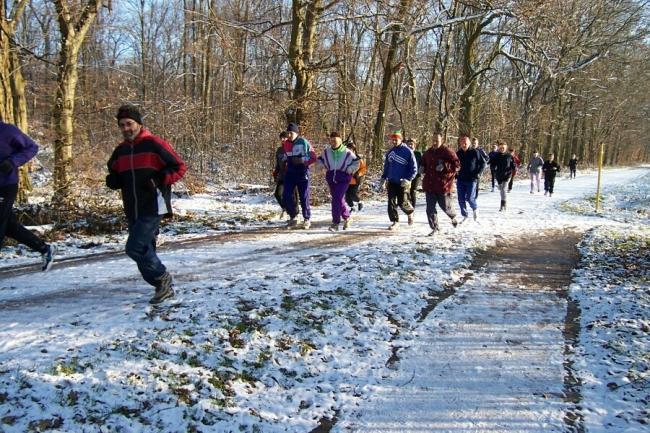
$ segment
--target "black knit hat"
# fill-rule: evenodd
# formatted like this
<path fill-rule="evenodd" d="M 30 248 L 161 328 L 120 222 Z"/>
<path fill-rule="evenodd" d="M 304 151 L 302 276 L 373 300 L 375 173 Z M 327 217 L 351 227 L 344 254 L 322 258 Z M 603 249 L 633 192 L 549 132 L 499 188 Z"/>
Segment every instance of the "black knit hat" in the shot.
<path fill-rule="evenodd" d="M 295 123 L 289 123 L 287 127 L 287 131 L 290 132 L 294 132 L 298 134 L 300 133 L 298 125 Z"/>
<path fill-rule="evenodd" d="M 119 123 L 119 119 L 128 118 L 133 120 L 139 124 L 143 125 L 141 113 L 135 105 L 129 104 L 125 104 L 120 106 L 117 113 L 116 118 Z"/>

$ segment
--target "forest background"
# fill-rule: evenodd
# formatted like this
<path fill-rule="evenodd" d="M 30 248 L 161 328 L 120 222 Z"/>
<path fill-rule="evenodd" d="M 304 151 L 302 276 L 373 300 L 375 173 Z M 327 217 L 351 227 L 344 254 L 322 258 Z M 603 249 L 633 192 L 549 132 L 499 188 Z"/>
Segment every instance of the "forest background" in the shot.
<path fill-rule="evenodd" d="M 57 206 L 78 204 L 81 197 L 101 191 L 108 157 L 120 138 L 114 117 L 119 104 L 133 102 L 143 110 L 145 126 L 171 143 L 191 167 L 186 182 L 195 191 L 207 182 L 269 182 L 279 135 L 289 121 L 299 122 L 305 136 L 317 143 L 325 143 L 329 131 L 337 130 L 356 143 L 372 168 L 380 166 L 388 131 L 398 129 L 417 140 L 421 150 L 429 146 L 433 132 L 442 131 L 451 140 L 461 132 L 476 136 L 484 146 L 504 139 L 526 161 L 534 148 L 545 155 L 554 151 L 564 165 L 574 152 L 584 166 L 596 164 L 603 143 L 605 164 L 633 164 L 650 161 L 650 88 L 649 0 L 496 0 L 492 1 L 244 0 L 30 0 L 0 2 L 0 116 L 4 121 L 17 124 L 43 147 L 38 159 L 52 171 L 52 203 Z M 26 168 L 22 177 L 23 193 L 31 188 Z"/>

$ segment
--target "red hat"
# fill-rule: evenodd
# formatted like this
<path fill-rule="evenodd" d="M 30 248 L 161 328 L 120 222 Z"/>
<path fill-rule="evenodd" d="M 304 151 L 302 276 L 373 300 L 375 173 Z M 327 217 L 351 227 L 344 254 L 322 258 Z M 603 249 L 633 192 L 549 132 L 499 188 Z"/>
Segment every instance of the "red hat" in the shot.
<path fill-rule="evenodd" d="M 395 138 L 396 139 L 400 139 L 400 141 L 403 137 L 401 131 L 402 130 L 395 130 L 390 136 L 391 139 Z"/>

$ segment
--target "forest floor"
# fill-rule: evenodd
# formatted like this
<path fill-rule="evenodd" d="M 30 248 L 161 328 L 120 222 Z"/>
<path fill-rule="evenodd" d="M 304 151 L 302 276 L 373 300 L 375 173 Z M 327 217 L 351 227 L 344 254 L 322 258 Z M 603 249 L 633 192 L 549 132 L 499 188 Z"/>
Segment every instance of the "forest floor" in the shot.
<path fill-rule="evenodd" d="M 36 272 L 36 256 L 17 247 L 3 250 L 0 273 L 0 432 L 34 431 L 71 432 L 487 432 L 645 432 L 649 423 L 650 314 L 650 169 L 636 168 L 607 171 L 603 214 L 593 213 L 594 173 L 582 173 L 576 180 L 560 179 L 553 197 L 529 193 L 528 184 L 520 181 L 510 195 L 508 212 L 500 214 L 498 194 L 484 191 L 479 196 L 480 221 L 466 221 L 455 230 L 443 215 L 440 235 L 430 239 L 423 203 L 417 204 L 415 224 L 389 233 L 384 200 L 369 200 L 349 231 L 327 232 L 329 207 L 315 207 L 311 230 L 286 230 L 278 219 L 234 226 L 228 233 L 173 223 L 162 230 L 160 256 L 175 278 L 176 297 L 158 309 L 147 304 L 153 290 L 142 281 L 134 264 L 122 252 L 125 233 L 105 239 L 59 240 L 61 254 L 50 273 Z M 219 197 L 208 194 L 175 201 L 178 211 L 216 219 L 211 209 L 223 216 L 225 201 L 241 221 L 274 211 L 273 199 L 235 195 L 230 191 Z"/>

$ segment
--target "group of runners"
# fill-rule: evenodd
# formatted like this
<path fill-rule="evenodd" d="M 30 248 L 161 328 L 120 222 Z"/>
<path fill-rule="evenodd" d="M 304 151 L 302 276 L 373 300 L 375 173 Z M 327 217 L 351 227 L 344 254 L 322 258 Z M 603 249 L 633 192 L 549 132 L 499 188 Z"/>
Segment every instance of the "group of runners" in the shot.
<path fill-rule="evenodd" d="M 449 217 L 454 227 L 468 218 L 478 219 L 477 200 L 481 175 L 487 167 L 491 175 L 492 191 L 498 188 L 501 200 L 499 211 L 507 211 L 507 193 L 511 191 L 514 179 L 521 162 L 513 148 L 509 150 L 505 142 L 498 140 L 488 154 L 479 145 L 478 139 L 462 134 L 458 137 L 458 149 L 454 150 L 447 146 L 441 133 L 434 134 L 431 147 L 422 154 L 416 150 L 416 140 L 404 138 L 399 130 L 389 136 L 391 147 L 385 154 L 382 175 L 377 189 L 387 191 L 389 224 L 388 230 L 398 229 L 400 209 L 407 217 L 407 223 L 412 226 L 417 194 L 420 185 L 425 194 L 427 219 L 431 230 L 430 237 L 439 231 L 438 207 Z M 359 198 L 359 188 L 366 173 L 366 165 L 352 141 L 344 144 L 339 132 L 331 132 L 328 145 L 318 157 L 309 141 L 301 135 L 297 124 L 291 122 L 279 136 L 282 141 L 275 154 L 276 164 L 273 172 L 276 183 L 275 196 L 282 209 L 282 216 L 286 212 L 289 218 L 287 227 L 310 229 L 311 223 L 309 167 L 313 164 L 325 170 L 325 179 L 330 191 L 332 220 L 328 230 L 337 232 L 342 225 L 343 231 L 350 227 L 354 203 L 358 203 L 358 210 L 362 210 L 362 203 Z M 530 193 L 541 192 L 541 179 L 544 179 L 544 195 L 553 196 L 556 175 L 562 169 L 551 153 L 545 161 L 535 150 L 527 166 L 530 177 Z M 574 154 L 569 164 L 571 176 L 575 177 L 577 159 Z M 461 219 L 458 219 L 452 196 L 456 190 Z M 301 227 L 298 222 L 298 201 L 302 210 L 303 221 Z"/>
<path fill-rule="evenodd" d="M 420 180 L 426 197 L 426 211 L 432 236 L 439 230 L 437 206 L 447 215 L 455 227 L 459 223 L 452 201 L 453 188 L 457 189 L 460 212 L 463 220 L 468 218 L 470 209 L 474 220 L 478 218 L 476 201 L 481 173 L 488 165 L 492 175 L 492 190 L 497 185 L 501 195 L 501 212 L 506 210 L 506 191 L 512 188 L 512 181 L 518 165 L 515 154 L 508 152 L 505 142 L 498 141 L 493 151 L 487 154 L 478 146 L 478 140 L 462 135 L 458 138 L 458 150 L 454 151 L 447 147 L 441 134 L 434 135 L 431 147 L 422 154 L 416 150 L 416 140 L 404 140 L 400 131 L 390 134 L 391 149 L 386 153 L 379 188 L 387 191 L 390 230 L 395 230 L 399 223 L 399 210 L 406 214 L 409 225 L 413 224 L 413 217 Z M 143 116 L 136 106 L 127 104 L 119 107 L 116 118 L 123 140 L 114 150 L 107 164 L 106 186 L 111 189 L 120 191 L 128 224 L 128 236 L 125 249 L 127 255 L 135 261 L 142 276 L 155 290 L 150 302 L 156 304 L 174 296 L 172 277 L 156 254 L 156 241 L 162 216 L 171 216 L 171 185 L 182 178 L 187 166 L 170 145 L 143 126 Z M 318 157 L 309 141 L 301 136 L 298 124 L 290 123 L 280 135 L 282 142 L 276 153 L 276 165 L 273 173 L 276 181 L 275 197 L 288 217 L 287 227 L 298 228 L 297 213 L 302 212 L 302 228 L 309 229 L 311 225 L 310 190 L 310 166 L 315 165 L 324 171 L 331 197 L 332 220 L 329 230 L 349 229 L 352 211 L 362 211 L 363 205 L 358 194 L 366 173 L 366 165 L 353 142 L 344 143 L 339 133 L 331 132 L 328 146 Z M 50 270 L 56 249 L 20 224 L 12 208 L 18 192 L 19 167 L 31 160 L 39 150 L 37 144 L 17 127 L 0 121 L 0 249 L 8 236 L 41 254 L 43 271 Z M 531 176 L 531 194 L 536 183 L 539 192 L 540 172 L 544 173 L 544 194 L 553 195 L 555 176 L 561 169 L 552 155 L 544 162 L 535 151 L 528 166 Z M 569 165 L 574 177 L 577 160 L 574 155 Z"/>

